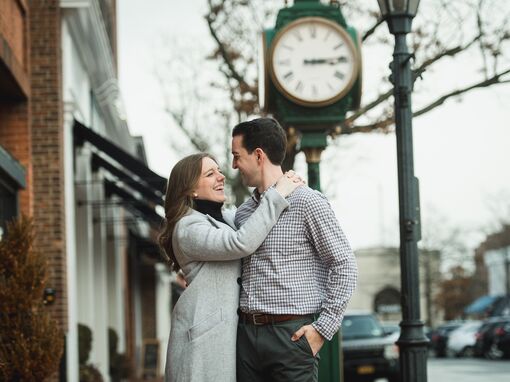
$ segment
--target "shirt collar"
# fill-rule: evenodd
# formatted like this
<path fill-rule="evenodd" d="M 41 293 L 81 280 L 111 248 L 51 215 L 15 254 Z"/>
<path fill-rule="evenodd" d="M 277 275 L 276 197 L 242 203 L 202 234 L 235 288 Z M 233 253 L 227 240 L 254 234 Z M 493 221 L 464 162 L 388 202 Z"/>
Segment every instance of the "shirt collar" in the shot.
<path fill-rule="evenodd" d="M 275 188 L 276 184 L 275 182 L 274 184 L 267 188 L 264 192 L 260 193 L 257 188 L 254 189 L 251 196 L 251 199 L 258 204 L 260 201 L 260 200 L 267 191 L 272 188 Z"/>

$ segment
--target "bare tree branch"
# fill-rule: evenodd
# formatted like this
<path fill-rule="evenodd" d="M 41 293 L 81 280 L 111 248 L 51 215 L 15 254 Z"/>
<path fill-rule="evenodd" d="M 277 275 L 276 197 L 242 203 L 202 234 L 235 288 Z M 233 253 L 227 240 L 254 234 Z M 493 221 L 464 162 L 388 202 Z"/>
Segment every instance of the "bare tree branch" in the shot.
<path fill-rule="evenodd" d="M 426 60 L 416 69 L 414 71 L 416 74 L 418 76 L 425 71 L 425 69 L 440 60 L 445 57 L 453 57 L 458 54 L 465 51 L 470 48 L 473 44 L 481 39 L 482 35 L 480 34 L 471 40 L 471 41 L 464 45 L 459 45 L 455 47 L 445 50 L 437 54 L 437 55 Z"/>
<path fill-rule="evenodd" d="M 208 151 L 209 147 L 208 143 L 203 139 L 202 139 L 200 135 L 194 133 L 184 122 L 184 113 L 178 113 L 167 106 L 165 109 L 166 113 L 171 116 L 179 130 L 188 138 L 189 142 L 193 145 L 196 150 L 201 151 Z"/>
<path fill-rule="evenodd" d="M 347 127 L 351 125 L 356 119 L 366 114 L 367 112 L 388 99 L 393 93 L 393 88 L 384 93 L 379 95 L 375 100 L 364 106 L 363 106 L 347 118 L 345 120 L 343 123 L 343 126 Z"/>
<path fill-rule="evenodd" d="M 384 19 L 380 18 L 379 18 L 375 24 L 364 33 L 361 40 L 364 42 L 369 37 L 374 33 L 377 29 L 384 21 Z"/>
<path fill-rule="evenodd" d="M 484 35 L 483 27 L 482 16 L 481 14 L 484 1 L 485 0 L 480 0 L 477 7 L 477 26 L 480 37 Z M 485 76 L 485 78 L 488 78 L 488 65 L 487 60 L 484 43 L 483 40 L 479 40 L 479 46 L 481 54 L 481 56 L 483 60 L 483 68 Z"/>
<path fill-rule="evenodd" d="M 244 85 L 248 87 L 249 86 L 246 82 L 244 78 L 236 69 L 231 59 L 230 58 L 226 47 L 219 37 L 213 25 L 214 21 L 211 16 L 211 12 L 205 16 L 208 26 L 210 32 L 218 47 L 219 52 L 223 60 L 227 66 L 230 72 L 230 77 L 234 78 L 241 86 Z M 211 11 L 213 6 L 210 0 L 208 1 Z"/>
<path fill-rule="evenodd" d="M 387 130 L 390 126 L 394 124 L 394 118 L 392 117 L 390 118 L 386 118 L 370 124 L 353 126 L 341 131 L 342 134 L 367 133 L 378 131 L 382 131 Z"/>
<path fill-rule="evenodd" d="M 413 81 L 420 76 L 427 68 L 445 57 L 453 57 L 458 54 L 465 51 L 482 37 L 478 35 L 465 45 L 461 46 L 460 45 L 446 50 L 437 54 L 437 55 L 426 60 L 416 69 L 413 72 Z M 354 121 L 385 101 L 392 95 L 392 88 L 384 93 L 379 95 L 375 100 L 363 106 L 351 115 L 342 123 L 342 127 L 349 127 Z M 366 126 L 373 126 L 373 129 L 378 129 L 381 122 L 380 122 Z M 386 127 L 385 123 L 382 124 Z"/>
<path fill-rule="evenodd" d="M 461 95 L 475 89 L 480 88 L 488 87 L 493 85 L 506 83 L 509 82 L 505 80 L 501 80 L 501 77 L 509 73 L 510 73 L 510 68 L 497 74 L 492 77 L 469 86 L 453 91 L 442 96 L 433 102 L 414 113 L 413 112 L 413 116 L 418 116 L 423 114 L 443 104 L 449 98 Z"/>
<path fill-rule="evenodd" d="M 413 113 L 413 117 L 417 117 L 428 112 L 444 103 L 447 99 L 464 94 L 474 89 L 487 87 L 499 84 L 503 84 L 510 83 L 510 80 L 502 80 L 501 77 L 502 77 L 510 72 L 510 68 L 497 74 L 490 78 L 460 89 L 448 93 L 440 97 L 428 105 Z M 342 130 L 342 134 L 350 134 L 362 132 L 362 133 L 366 133 L 378 130 L 383 130 L 394 124 L 394 116 L 381 119 L 373 123 L 364 125 L 360 125 L 349 127 L 346 124 L 347 129 Z"/>

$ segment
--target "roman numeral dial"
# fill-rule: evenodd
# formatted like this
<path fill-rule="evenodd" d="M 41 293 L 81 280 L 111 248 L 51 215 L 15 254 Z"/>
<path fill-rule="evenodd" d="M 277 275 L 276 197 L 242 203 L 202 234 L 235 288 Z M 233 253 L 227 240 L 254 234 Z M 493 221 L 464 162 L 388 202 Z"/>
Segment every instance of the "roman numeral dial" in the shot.
<path fill-rule="evenodd" d="M 280 92 L 292 101 L 305 106 L 323 106 L 336 102 L 350 90 L 358 77 L 360 62 L 358 50 L 349 34 L 339 25 L 329 20 L 318 17 L 304 17 L 288 24 L 278 32 L 272 42 L 269 53 L 269 68 L 272 81 Z"/>

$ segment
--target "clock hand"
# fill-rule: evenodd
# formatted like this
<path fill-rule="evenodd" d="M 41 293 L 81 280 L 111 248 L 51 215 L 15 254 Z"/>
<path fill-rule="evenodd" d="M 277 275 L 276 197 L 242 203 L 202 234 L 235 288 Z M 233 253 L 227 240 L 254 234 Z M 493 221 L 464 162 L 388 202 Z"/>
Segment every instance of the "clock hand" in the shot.
<path fill-rule="evenodd" d="M 304 65 L 325 64 L 334 65 L 338 63 L 348 62 L 347 61 L 347 57 L 343 56 L 339 56 L 341 57 L 331 58 L 311 59 L 304 59 L 304 62 L 303 60 Z"/>
<path fill-rule="evenodd" d="M 305 64 L 303 65 L 311 65 L 318 64 L 322 64 L 326 63 L 326 59 L 304 59 L 303 63 Z"/>
<path fill-rule="evenodd" d="M 348 61 L 348 58 L 344 56 L 340 56 L 336 58 L 333 58 L 327 59 L 327 62 L 331 65 L 333 65 L 339 63 L 344 63 Z"/>

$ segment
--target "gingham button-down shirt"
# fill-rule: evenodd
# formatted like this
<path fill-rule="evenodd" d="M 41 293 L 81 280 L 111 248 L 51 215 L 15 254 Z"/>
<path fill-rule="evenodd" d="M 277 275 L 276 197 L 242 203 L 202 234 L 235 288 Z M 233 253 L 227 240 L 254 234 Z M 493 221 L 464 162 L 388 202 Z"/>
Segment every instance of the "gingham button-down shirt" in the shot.
<path fill-rule="evenodd" d="M 322 194 L 307 187 L 299 187 L 287 199 L 290 205 L 283 213 L 263 243 L 256 252 L 242 261 L 242 284 L 240 300 L 240 307 L 243 312 L 274 314 L 318 314 L 318 318 L 313 324 L 316 330 L 329 341 L 340 327 L 344 312 L 355 288 L 357 276 L 357 268 L 353 253 L 347 240 L 341 229 L 327 200 Z M 252 196 L 236 210 L 235 226 L 240 227 L 258 206 L 259 195 L 256 189 Z"/>

